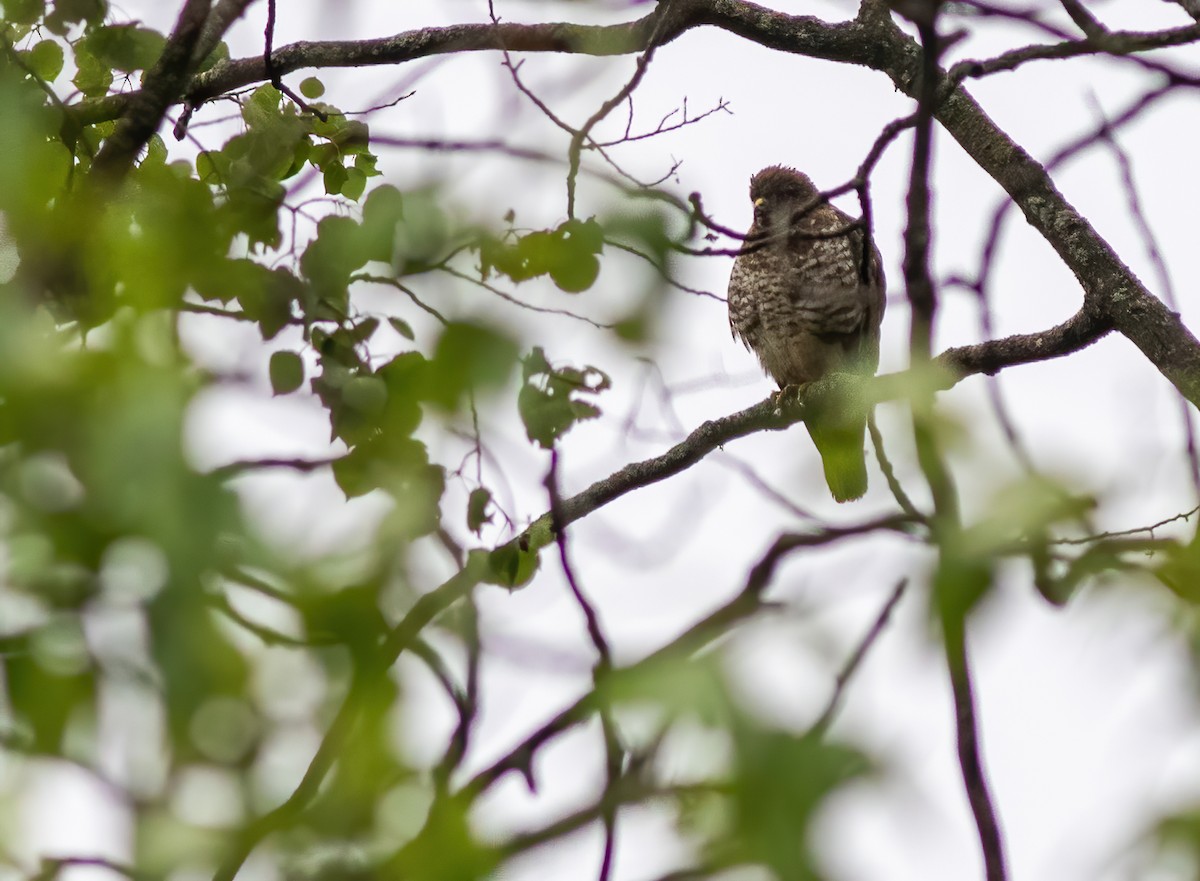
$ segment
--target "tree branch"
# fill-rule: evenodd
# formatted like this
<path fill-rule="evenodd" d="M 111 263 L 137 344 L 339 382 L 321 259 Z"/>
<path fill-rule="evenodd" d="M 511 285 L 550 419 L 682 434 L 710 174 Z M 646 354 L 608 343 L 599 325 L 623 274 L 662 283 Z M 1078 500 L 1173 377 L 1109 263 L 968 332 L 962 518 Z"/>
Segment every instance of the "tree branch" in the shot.
<path fill-rule="evenodd" d="M 920 381 L 912 370 L 872 378 L 858 386 L 860 381 L 840 373 L 810 386 L 799 396 L 780 405 L 773 396 L 745 410 L 701 424 L 682 441 L 660 455 L 628 465 L 560 503 L 559 521 L 566 526 L 632 491 L 653 484 L 680 473 L 732 440 L 765 430 L 783 430 L 804 419 L 807 408 L 824 395 L 859 393 L 876 403 L 905 397 L 914 381 Z M 1058 358 L 1086 347 L 1107 334 L 1111 327 L 1102 319 L 1082 311 L 1063 323 L 1040 333 L 1018 335 L 947 350 L 932 360 L 934 365 L 946 368 L 938 378 L 938 389 L 949 389 L 966 377 L 981 373 L 993 374 L 1006 367 Z M 550 513 L 545 513 L 504 546 L 535 553 L 555 540 Z"/>
<path fill-rule="evenodd" d="M 196 63 L 193 55 L 210 12 L 211 0 L 187 0 L 180 14 L 175 27 L 154 67 L 146 73 L 143 89 L 131 94 L 114 133 L 98 151 L 92 167 L 92 174 L 102 181 L 119 182 L 132 166 L 138 154 L 157 130 L 169 107 L 180 100 L 187 88 L 188 80 Z"/>
<path fill-rule="evenodd" d="M 521 52 L 562 52 L 595 55 L 629 54 L 671 41 L 690 28 L 713 25 L 770 49 L 870 67 L 885 72 L 902 91 L 915 97 L 920 53 L 917 43 L 897 27 L 881 0 L 867 0 L 854 21 L 830 25 L 810 16 L 792 16 L 740 0 L 669 0 L 641 19 L 616 25 L 594 26 L 561 23 L 460 25 L 411 31 L 378 40 L 347 42 L 302 42 L 283 47 L 272 54 L 273 67 L 283 73 L 301 68 L 396 64 L 435 54 L 506 49 Z M 936 110 L 938 120 L 972 158 L 1005 189 L 1080 281 L 1088 308 L 1128 337 L 1192 404 L 1200 404 L 1200 344 L 1172 311 L 1149 293 L 1137 277 L 1055 187 L 1045 169 L 995 125 L 961 85 L 951 90 Z M 1102 52 L 1128 54 L 1200 40 L 1200 25 L 1147 33 L 1117 31 L 1098 43 L 1087 40 L 1026 48 L 1024 57 L 1063 58 Z M 194 78 L 186 91 L 188 100 L 201 100 L 268 78 L 264 59 L 257 57 L 228 62 Z M 82 124 L 118 117 L 133 102 L 147 106 L 181 98 L 178 88 L 149 100 L 144 90 L 83 103 L 73 110 Z M 942 71 L 942 83 L 953 84 Z"/>

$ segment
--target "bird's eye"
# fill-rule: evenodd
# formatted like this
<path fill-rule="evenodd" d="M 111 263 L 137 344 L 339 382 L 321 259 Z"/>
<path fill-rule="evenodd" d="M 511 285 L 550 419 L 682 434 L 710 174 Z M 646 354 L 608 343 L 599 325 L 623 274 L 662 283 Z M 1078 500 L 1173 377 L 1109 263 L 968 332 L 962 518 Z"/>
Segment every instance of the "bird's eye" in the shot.
<path fill-rule="evenodd" d="M 756 209 L 761 208 L 766 204 L 767 200 L 763 197 L 759 197 L 753 200 L 753 204 Z"/>

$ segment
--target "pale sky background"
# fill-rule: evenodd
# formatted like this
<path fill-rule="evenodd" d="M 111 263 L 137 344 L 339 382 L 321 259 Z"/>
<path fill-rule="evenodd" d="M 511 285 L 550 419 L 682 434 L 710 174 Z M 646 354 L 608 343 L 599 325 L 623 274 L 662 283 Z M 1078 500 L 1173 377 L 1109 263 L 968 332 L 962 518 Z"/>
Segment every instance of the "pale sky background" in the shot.
<path fill-rule="evenodd" d="M 1009 566 L 971 629 L 985 760 L 1006 839 L 1013 880 L 1096 881 L 1188 875 L 1141 872 L 1139 841 L 1150 819 L 1200 798 L 1200 721 L 1182 614 L 1154 583 L 1090 585 L 1064 610 L 1050 609 L 1034 592 L 1026 566 Z M 943 880 L 982 877 L 977 841 L 958 777 L 949 692 L 921 581 L 930 556 L 912 543 L 886 538 L 790 558 L 771 591 L 787 610 L 742 629 L 727 644 L 729 676 L 758 712 L 799 729 L 819 715 L 838 669 L 901 575 L 916 581 L 855 680 L 833 733 L 881 758 L 884 775 L 839 794 L 819 822 L 820 851 L 833 878 Z M 874 463 L 867 500 L 839 508 L 828 498 L 809 439 L 800 428 L 737 441 L 678 478 L 635 492 L 570 528 L 576 564 L 620 660 L 632 660 L 664 643 L 738 590 L 748 570 L 779 532 L 805 525 L 750 485 L 730 463 L 740 461 L 801 506 L 848 524 L 889 508 L 890 498 Z M 711 216 L 739 230 L 749 224 L 748 179 L 765 164 L 794 164 L 827 188 L 851 177 L 882 125 L 912 108 L 881 73 L 775 53 L 708 28 L 661 48 L 636 96 L 636 130 L 649 128 L 685 98 L 693 115 L 726 100 L 732 112 L 614 152 L 625 169 L 651 180 L 681 161 L 672 189 L 682 196 L 698 189 Z M 1103 499 L 1097 526 L 1113 530 L 1145 525 L 1194 507 L 1174 391 L 1130 343 L 1115 335 L 1073 357 L 1002 373 L 1004 397 L 1038 466 Z M 653 372 L 585 323 L 515 311 L 469 288 L 419 280 L 418 287 L 448 315 L 496 314 L 545 348 L 551 360 L 600 366 L 614 377 L 601 420 L 574 428 L 562 445 L 564 492 L 574 492 L 630 461 L 659 453 L 682 434 L 654 389 L 689 386 L 669 401 L 683 429 L 756 403 L 773 389 L 752 356 L 730 338 L 723 302 L 670 291 Z M 498 757 L 588 686 L 592 659 L 581 620 L 551 553 L 533 585 L 513 594 L 486 587 L 479 593 L 488 650 L 481 725 L 467 770 Z M 348 110 L 366 108 L 415 88 L 414 96 L 370 118 L 373 135 L 481 139 L 503 136 L 513 144 L 565 151 L 566 139 L 514 90 L 496 52 L 379 68 L 320 72 L 328 101 Z M 206 393 L 194 408 L 190 453 L 200 468 L 251 456 L 327 455 L 328 422 L 322 409 L 300 395 L 271 399 L 255 330 L 197 319 L 188 340 L 216 368 L 252 371 L 254 384 Z M 1037 63 L 968 86 L 991 117 L 1042 160 L 1097 122 L 1095 104 L 1113 114 L 1154 81 L 1130 62 Z M 1119 135 L 1189 326 L 1200 318 L 1192 273 L 1200 183 L 1194 152 L 1200 128 L 1195 91 L 1170 98 Z M 550 227 L 565 218 L 563 170 L 511 160 L 379 148 L 384 180 L 405 190 L 452 174 L 450 198 L 466 216 L 497 223 L 510 206 L 528 227 Z M 27 799 L 22 853 L 129 856 L 130 830 L 122 808 L 79 772 L 38 763 L 18 769 Z M 345 503 L 329 475 L 270 474 L 241 481 L 244 500 L 274 542 L 315 554 L 345 547 L 386 509 L 380 497 Z M 1081 301 L 1079 287 L 1042 239 L 1015 214 L 1007 225 L 993 290 L 997 334 L 1044 329 L 1070 316 Z M 534 824 L 591 801 L 602 778 L 599 734 L 587 727 L 541 753 L 536 799 L 515 775 L 494 788 L 476 815 L 487 835 Z M 939 276 L 973 273 L 1000 189 L 940 132 L 935 157 L 934 257 Z M 276 46 L 299 39 L 370 38 L 433 24 L 487 20 L 484 1 L 281 3 Z M 1056 184 L 1157 294 L 1162 291 L 1131 218 L 1112 155 L 1098 147 L 1055 174 Z M 908 317 L 900 269 L 909 140 L 903 137 L 878 166 L 873 183 L 876 236 L 891 281 L 881 371 L 904 367 Z M 940 399 L 979 441 L 953 458 L 968 517 L 985 508 L 990 492 L 1020 473 L 988 408 L 983 378 L 975 376 Z M 579 124 L 631 74 L 634 60 L 526 55 L 523 78 L 568 120 Z M 543 512 L 547 455 L 526 442 L 509 399 L 484 414 L 501 465 L 487 464 L 484 479 L 522 524 Z M 621 814 L 616 879 L 648 881 L 687 858 L 665 815 L 642 809 Z M 525 299 L 606 319 L 621 316 L 643 276 L 610 253 L 595 287 L 580 298 L 526 284 L 516 292 Z M 402 658 L 398 668 L 421 710 L 397 729 L 413 762 L 429 763 L 453 716 L 422 668 Z M 595 877 L 600 836 L 588 832 L 514 863 L 506 879 Z M 646 14 L 646 4 L 498 1 L 504 20 L 616 20 Z M 985 57 L 1039 38 L 1028 28 L 970 19 L 952 58 Z M 1093 6 L 1106 25 L 1147 30 L 1187 23 L 1174 5 L 1115 0 Z M 968 295 L 947 288 L 937 330 L 937 349 L 979 339 L 976 311 Z M 878 416 L 907 487 L 918 488 L 902 411 L 889 405 Z M 684 283 L 724 295 L 731 258 L 681 260 Z M 265 3 L 258 3 L 228 37 L 236 57 L 260 52 Z M 124 0 L 118 14 L 167 30 L 179 3 Z M 366 291 L 362 308 L 393 312 L 432 334 L 419 312 L 389 293 Z M 580 214 L 603 214 L 619 204 L 615 190 L 589 181 L 581 190 Z M 837 21 L 854 15 L 852 4 L 815 1 L 774 6 Z M 710 754 L 699 734 L 674 753 L 682 774 Z M 280 749 L 277 761 L 302 771 L 316 736 Z M 456 468 L 466 446 L 429 431 L 443 464 Z M 420 558 L 427 589 L 449 574 L 440 555 Z M 201 144 L 218 146 L 227 129 L 192 126 Z M 227 114 L 222 108 L 197 114 L 196 123 Z M 607 131 L 620 132 L 625 116 L 618 110 Z M 272 659 L 286 681 L 292 660 Z M 1165 56 L 1183 66 L 1193 49 Z"/>

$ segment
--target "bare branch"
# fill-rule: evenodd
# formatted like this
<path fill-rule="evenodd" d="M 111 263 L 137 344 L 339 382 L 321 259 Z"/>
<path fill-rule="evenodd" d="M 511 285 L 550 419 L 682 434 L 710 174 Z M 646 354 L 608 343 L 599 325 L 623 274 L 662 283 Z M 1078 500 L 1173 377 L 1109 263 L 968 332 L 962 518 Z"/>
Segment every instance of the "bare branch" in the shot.
<path fill-rule="evenodd" d="M 957 745 L 960 767 L 970 807 L 980 836 L 987 881 L 1003 881 L 1007 877 L 1003 844 L 999 824 L 983 766 L 978 726 L 974 705 L 973 686 L 965 640 L 965 621 L 960 617 L 943 634 L 948 669 L 954 698 Z"/>
<path fill-rule="evenodd" d="M 905 515 L 892 515 L 845 527 L 830 527 L 806 533 L 787 533 L 780 535 L 748 574 L 742 587 L 732 599 L 693 625 L 672 641 L 631 666 L 613 672 L 619 675 L 671 658 L 689 657 L 762 608 L 762 596 L 770 584 L 778 567 L 787 556 L 798 550 L 832 544 L 847 538 L 882 532 L 906 535 L 919 527 Z M 599 705 L 600 695 L 594 690 L 584 695 L 528 736 L 514 749 L 475 776 L 462 790 L 463 797 L 473 798 L 487 789 L 507 773 L 514 770 L 526 773 L 537 751 L 556 736 L 589 718 Z"/>
<path fill-rule="evenodd" d="M 780 406 L 775 395 L 740 412 L 703 423 L 679 443 L 659 456 L 630 464 L 562 502 L 562 523 L 571 523 L 636 489 L 657 483 L 683 471 L 732 440 L 763 430 L 783 430 L 804 419 L 807 406 L 824 395 L 858 393 L 874 403 L 906 397 L 914 376 L 908 371 L 874 378 L 855 388 L 860 381 L 840 373 L 809 386 L 802 394 Z M 949 349 L 934 359 L 934 365 L 945 368 L 939 387 L 947 390 L 968 376 L 980 373 L 994 373 L 1006 367 L 1057 358 L 1086 347 L 1110 330 L 1103 320 L 1082 312 L 1062 324 L 1039 333 L 1016 335 L 998 340 Z M 537 551 L 553 541 L 550 514 L 542 515 L 507 544 L 525 551 Z"/>
<path fill-rule="evenodd" d="M 895 586 L 869 629 L 854 650 L 836 677 L 834 688 L 825 709 L 810 729 L 810 733 L 821 738 L 831 725 L 843 698 L 847 686 L 867 654 L 886 626 L 894 609 L 907 588 L 908 580 L 903 578 Z"/>

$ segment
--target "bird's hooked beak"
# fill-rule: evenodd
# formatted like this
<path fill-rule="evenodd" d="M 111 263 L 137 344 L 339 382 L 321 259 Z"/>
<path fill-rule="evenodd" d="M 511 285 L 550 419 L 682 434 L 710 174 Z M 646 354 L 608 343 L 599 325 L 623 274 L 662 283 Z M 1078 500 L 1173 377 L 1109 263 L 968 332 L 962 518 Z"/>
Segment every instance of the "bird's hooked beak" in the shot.
<path fill-rule="evenodd" d="M 753 211 L 755 219 L 760 227 L 764 226 L 767 219 L 766 215 L 767 209 L 767 201 L 765 197 L 759 197 L 753 200 Z"/>

